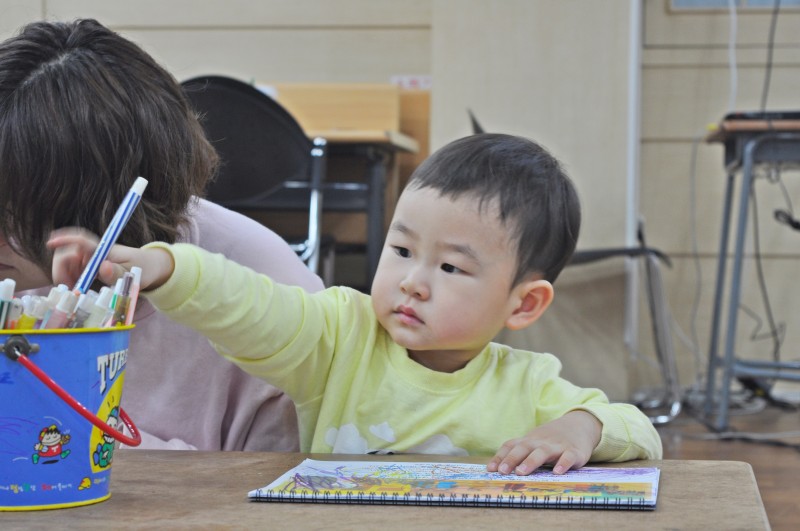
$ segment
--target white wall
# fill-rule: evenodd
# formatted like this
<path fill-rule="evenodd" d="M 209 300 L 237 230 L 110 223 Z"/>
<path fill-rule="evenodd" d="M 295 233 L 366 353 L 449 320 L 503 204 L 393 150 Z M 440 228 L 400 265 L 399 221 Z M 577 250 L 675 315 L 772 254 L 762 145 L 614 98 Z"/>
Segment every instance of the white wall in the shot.
<path fill-rule="evenodd" d="M 167 67 L 179 80 L 201 74 L 218 73 L 250 80 L 297 82 L 311 81 L 348 82 L 389 82 L 392 75 L 428 74 L 430 70 L 430 0 L 335 0 L 254 1 L 250 0 L 171 0 L 167 2 L 148 0 L 127 1 L 123 0 L 0 0 L 0 37 L 7 37 L 24 22 L 40 18 L 64 20 L 89 17 L 94 18 L 138 43 Z"/>

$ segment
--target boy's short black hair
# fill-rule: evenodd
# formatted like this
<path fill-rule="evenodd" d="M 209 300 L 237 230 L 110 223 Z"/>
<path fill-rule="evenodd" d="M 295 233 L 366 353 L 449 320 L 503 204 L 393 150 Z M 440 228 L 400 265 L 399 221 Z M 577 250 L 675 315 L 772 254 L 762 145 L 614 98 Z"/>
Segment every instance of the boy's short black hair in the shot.
<path fill-rule="evenodd" d="M 513 282 L 513 286 L 532 273 L 541 274 L 544 279 L 553 283 L 574 252 L 578 236 L 581 217 L 579 200 L 573 184 L 556 159 L 535 142 L 521 137 L 503 134 L 477 134 L 453 141 L 434 153 L 415 170 L 408 184 L 409 189 L 431 188 L 439 191 L 442 196 L 455 199 L 467 194 L 478 197 L 481 209 L 497 201 L 501 223 L 511 230 L 512 242 L 516 240 L 518 264 Z"/>

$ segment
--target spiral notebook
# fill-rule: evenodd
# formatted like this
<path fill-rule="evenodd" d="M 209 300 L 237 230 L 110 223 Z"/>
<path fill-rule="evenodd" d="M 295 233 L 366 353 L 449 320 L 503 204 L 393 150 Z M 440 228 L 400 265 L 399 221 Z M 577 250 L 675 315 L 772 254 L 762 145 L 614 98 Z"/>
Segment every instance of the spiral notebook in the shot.
<path fill-rule="evenodd" d="M 660 468 L 611 468 L 585 467 L 559 476 L 543 469 L 527 476 L 506 475 L 486 472 L 485 465 L 435 462 L 388 462 L 328 461 L 307 459 L 265 487 L 251 491 L 248 495 L 251 500 L 273 502 L 413 505 L 607 509 L 629 509 L 654 510 L 656 505 Z"/>

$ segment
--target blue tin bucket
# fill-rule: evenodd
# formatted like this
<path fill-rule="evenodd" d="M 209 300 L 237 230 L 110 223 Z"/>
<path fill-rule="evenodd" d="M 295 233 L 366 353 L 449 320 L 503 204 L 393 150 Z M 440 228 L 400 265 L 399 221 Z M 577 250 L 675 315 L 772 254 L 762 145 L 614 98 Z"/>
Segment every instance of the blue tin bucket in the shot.
<path fill-rule="evenodd" d="M 116 328 L 62 330 L 0 331 L 0 485 L 0 511 L 53 509 L 97 503 L 110 497 L 109 487 L 115 440 L 136 447 L 141 441 L 138 431 L 120 406 L 131 325 Z M 129 437 L 121 432 L 124 423 L 133 436 Z"/>

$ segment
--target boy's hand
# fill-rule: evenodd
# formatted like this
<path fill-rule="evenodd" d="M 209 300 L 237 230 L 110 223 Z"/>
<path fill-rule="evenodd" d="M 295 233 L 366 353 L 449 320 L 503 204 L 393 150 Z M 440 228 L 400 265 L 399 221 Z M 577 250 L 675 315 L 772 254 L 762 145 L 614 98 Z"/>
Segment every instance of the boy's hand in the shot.
<path fill-rule="evenodd" d="M 508 474 L 513 472 L 519 475 L 527 475 L 545 464 L 554 464 L 553 473 L 562 474 L 573 468 L 579 468 L 588 462 L 594 449 L 600 440 L 603 425 L 590 413 L 578 410 L 572 411 L 557 419 L 537 427 L 523 437 L 510 440 L 505 443 L 487 465 L 487 471 Z"/>
<path fill-rule="evenodd" d="M 162 249 L 143 249 L 114 245 L 99 269 L 97 279 L 104 284 L 113 286 L 118 278 L 135 266 L 142 268 L 140 290 L 155 289 L 168 280 L 174 270 L 174 265 L 171 254 Z M 61 283 L 72 286 L 76 283 L 97 247 L 98 238 L 90 232 L 76 228 L 65 228 L 53 231 L 47 243 L 47 247 L 54 250 L 52 273 L 54 285 Z"/>

